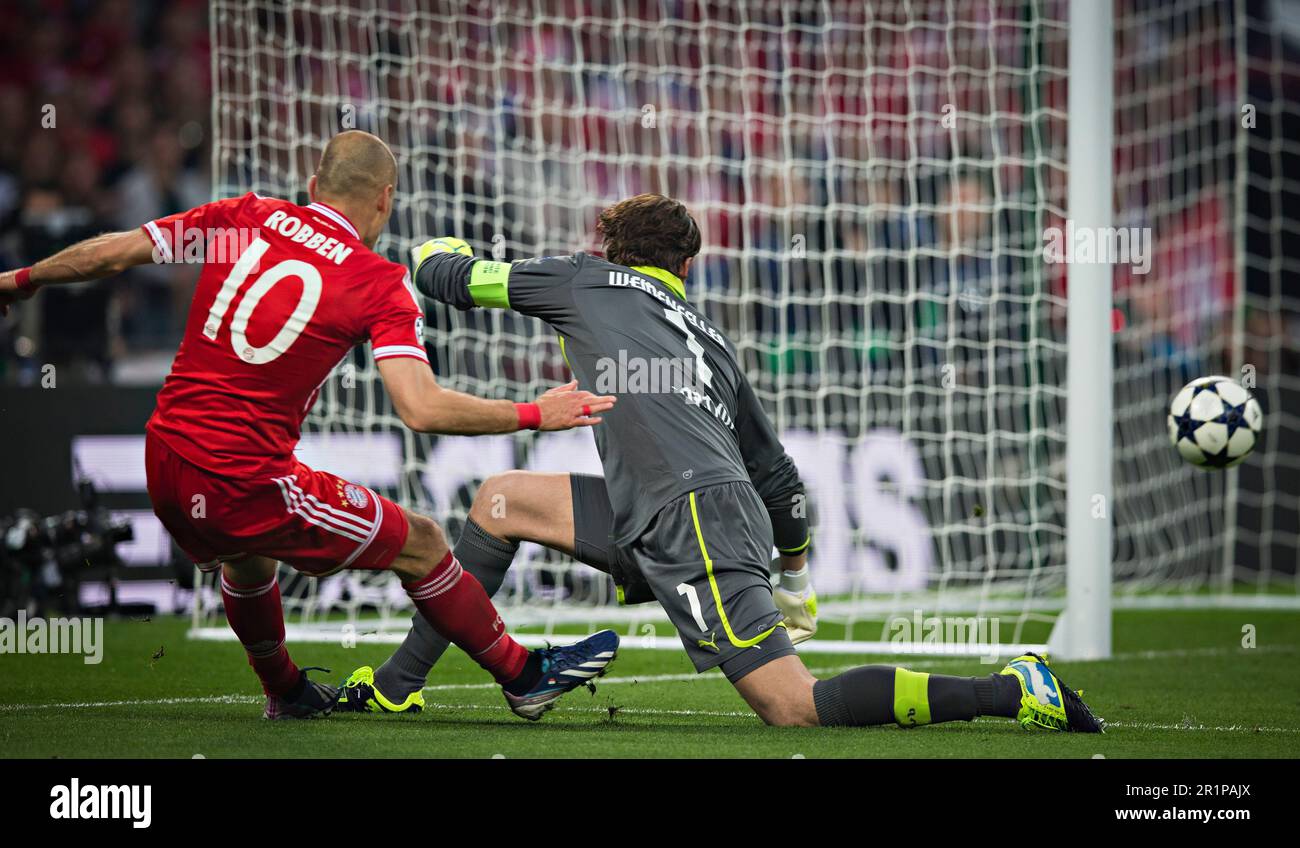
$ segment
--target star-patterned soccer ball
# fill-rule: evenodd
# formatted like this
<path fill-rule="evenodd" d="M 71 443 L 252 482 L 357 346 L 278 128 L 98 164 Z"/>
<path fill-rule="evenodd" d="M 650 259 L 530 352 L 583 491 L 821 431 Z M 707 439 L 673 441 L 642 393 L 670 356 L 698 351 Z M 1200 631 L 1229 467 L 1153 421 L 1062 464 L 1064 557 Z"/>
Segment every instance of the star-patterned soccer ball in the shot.
<path fill-rule="evenodd" d="M 1195 379 L 1178 392 L 1171 402 L 1168 426 L 1171 441 L 1185 460 L 1199 467 L 1213 469 L 1232 467 L 1243 461 L 1254 449 L 1262 424 L 1262 411 L 1258 403 L 1244 387 L 1227 377 L 1212 376 Z"/>

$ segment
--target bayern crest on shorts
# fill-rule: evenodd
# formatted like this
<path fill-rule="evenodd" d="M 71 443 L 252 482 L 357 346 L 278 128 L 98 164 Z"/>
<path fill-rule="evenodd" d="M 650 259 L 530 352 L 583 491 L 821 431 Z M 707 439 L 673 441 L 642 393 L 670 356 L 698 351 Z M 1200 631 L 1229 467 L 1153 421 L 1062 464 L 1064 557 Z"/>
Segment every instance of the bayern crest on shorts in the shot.
<path fill-rule="evenodd" d="M 364 489 L 353 484 L 347 484 L 344 488 L 343 495 L 347 502 L 352 506 L 358 509 L 363 509 L 368 505 L 369 501 L 368 495 Z"/>

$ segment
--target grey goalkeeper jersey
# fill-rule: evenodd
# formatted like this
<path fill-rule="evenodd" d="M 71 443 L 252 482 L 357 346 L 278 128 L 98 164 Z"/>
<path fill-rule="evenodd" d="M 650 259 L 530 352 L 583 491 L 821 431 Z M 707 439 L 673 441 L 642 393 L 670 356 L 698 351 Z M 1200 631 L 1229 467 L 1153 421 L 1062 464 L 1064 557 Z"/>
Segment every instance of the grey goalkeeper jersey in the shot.
<path fill-rule="evenodd" d="M 802 482 L 736 360 L 734 348 L 701 312 L 686 302 L 681 281 L 659 268 L 626 268 L 585 253 L 507 263 L 478 260 L 458 254 L 437 253 L 417 268 L 416 285 L 425 295 L 463 310 L 479 307 L 508 308 L 546 321 L 559 335 L 563 353 L 581 389 L 618 396 L 616 406 L 593 428 L 614 516 L 614 543 L 622 545 L 638 537 L 656 514 L 675 498 L 709 485 L 737 481 L 751 481 L 769 510 L 777 546 L 787 552 L 801 551 L 808 541 Z"/>

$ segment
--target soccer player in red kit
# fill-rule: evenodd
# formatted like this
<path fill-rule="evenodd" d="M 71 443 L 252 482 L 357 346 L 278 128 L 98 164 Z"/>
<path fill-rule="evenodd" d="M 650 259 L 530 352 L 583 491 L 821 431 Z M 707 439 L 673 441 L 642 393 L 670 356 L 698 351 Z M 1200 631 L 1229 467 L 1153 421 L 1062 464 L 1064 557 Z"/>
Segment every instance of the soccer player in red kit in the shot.
<path fill-rule="evenodd" d="M 420 432 L 469 435 L 596 425 L 615 401 L 564 385 L 527 404 L 482 399 L 443 388 L 435 380 L 422 341 L 423 317 L 406 269 L 372 252 L 391 215 L 397 168 L 391 150 L 372 134 L 350 130 L 331 139 L 307 188 L 312 202 L 304 206 L 251 193 L 145 223 L 139 230 L 101 235 L 73 246 L 30 267 L 0 274 L 0 309 L 29 296 L 41 285 L 99 279 L 148 262 L 203 262 L 183 339 L 146 430 L 146 467 L 149 493 L 155 512 L 182 549 L 204 570 L 219 570 L 226 614 L 267 694 L 267 718 L 328 715 L 338 697 L 335 688 L 312 680 L 289 658 L 277 578 L 277 560 L 316 577 L 343 569 L 392 570 L 427 621 L 495 676 L 514 712 L 535 720 L 560 696 L 603 670 L 617 650 L 617 637 L 607 630 L 576 645 L 530 652 L 510 637 L 482 585 L 455 560 L 438 525 L 359 485 L 308 467 L 293 456 L 302 421 L 334 367 L 358 344 L 368 341 L 382 379 L 404 424 Z"/>

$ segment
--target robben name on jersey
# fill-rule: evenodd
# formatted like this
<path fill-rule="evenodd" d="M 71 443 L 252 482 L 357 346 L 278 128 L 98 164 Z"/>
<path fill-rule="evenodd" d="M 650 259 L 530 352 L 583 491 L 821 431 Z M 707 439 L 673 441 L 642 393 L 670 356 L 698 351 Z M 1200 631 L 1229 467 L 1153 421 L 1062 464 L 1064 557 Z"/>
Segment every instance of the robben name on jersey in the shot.
<path fill-rule="evenodd" d="M 422 338 L 423 316 L 405 267 L 388 261 L 365 246 L 349 219 L 325 203 L 315 202 L 305 206 L 252 194 L 218 201 L 148 223 L 143 227 L 160 255 L 174 257 L 181 246 L 177 233 L 246 231 L 251 237 L 235 255 L 205 254 L 182 340 L 148 428 L 191 464 L 215 473 L 238 478 L 289 474 L 302 422 L 335 366 L 357 345 L 369 341 L 375 361 L 404 356 L 428 362 Z"/>

